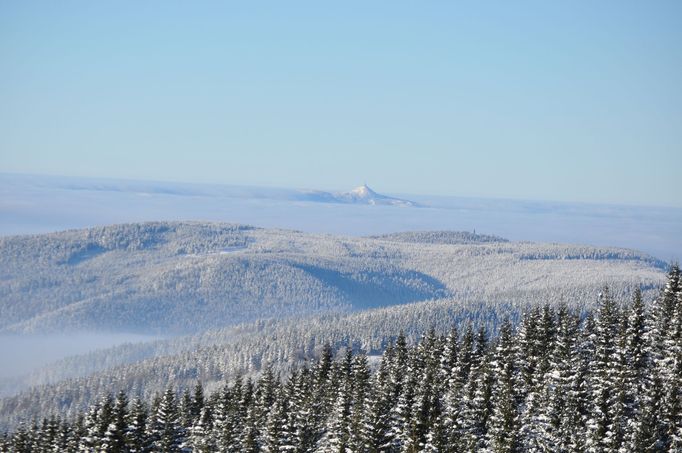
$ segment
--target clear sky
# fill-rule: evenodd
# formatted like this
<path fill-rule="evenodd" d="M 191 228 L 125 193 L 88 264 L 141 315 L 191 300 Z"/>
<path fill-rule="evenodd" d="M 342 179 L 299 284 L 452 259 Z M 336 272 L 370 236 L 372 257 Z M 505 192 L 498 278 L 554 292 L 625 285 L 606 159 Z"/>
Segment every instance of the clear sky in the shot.
<path fill-rule="evenodd" d="M 333 189 L 348 189 L 365 181 L 381 192 L 481 196 L 682 206 L 680 191 L 682 147 L 682 1 L 498 1 L 350 2 L 30 1 L 0 2 L 0 172 L 10 172 Z"/>

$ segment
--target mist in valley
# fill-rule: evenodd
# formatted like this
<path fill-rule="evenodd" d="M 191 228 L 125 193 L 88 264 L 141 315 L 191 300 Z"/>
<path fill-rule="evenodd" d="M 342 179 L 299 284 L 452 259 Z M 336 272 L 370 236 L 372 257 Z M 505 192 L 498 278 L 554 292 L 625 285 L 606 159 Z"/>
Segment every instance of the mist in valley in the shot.
<path fill-rule="evenodd" d="M 83 354 L 96 350 L 110 347 L 126 343 L 138 343 L 152 341 L 165 338 L 161 336 L 121 333 L 87 332 L 65 334 L 0 334 L 0 380 L 19 377 L 51 363 L 69 356 Z"/>

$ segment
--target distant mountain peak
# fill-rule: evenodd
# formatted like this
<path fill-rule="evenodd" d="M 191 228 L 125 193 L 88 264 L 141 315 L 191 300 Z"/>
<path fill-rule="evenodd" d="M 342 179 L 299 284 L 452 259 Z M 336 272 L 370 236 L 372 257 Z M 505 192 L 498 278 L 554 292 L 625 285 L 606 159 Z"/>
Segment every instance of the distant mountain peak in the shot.
<path fill-rule="evenodd" d="M 359 204 L 396 206 L 406 206 L 413 207 L 420 206 L 418 203 L 403 199 L 387 196 L 376 192 L 365 183 L 347 192 L 334 193 L 319 191 L 307 191 L 303 193 L 300 199 L 308 201 L 332 203 Z"/>
<path fill-rule="evenodd" d="M 378 193 L 373 190 L 365 183 L 364 184 L 348 192 L 335 194 L 335 198 L 342 202 L 349 203 L 367 204 L 374 205 L 384 205 L 407 206 L 417 206 L 417 204 L 411 201 L 387 196 Z"/>
<path fill-rule="evenodd" d="M 340 195 L 347 195 L 355 197 L 359 199 L 368 199 L 378 197 L 384 197 L 373 190 L 366 184 L 362 184 L 364 185 L 359 186 L 348 192 L 343 193 Z"/>
<path fill-rule="evenodd" d="M 350 193 L 362 198 L 368 198 L 379 195 L 374 191 L 365 183 L 362 185 L 357 187 L 351 191 L 350 192 Z"/>
<path fill-rule="evenodd" d="M 355 189 L 351 190 L 351 192 L 356 193 L 359 195 L 364 195 L 375 194 L 376 192 L 369 188 L 369 187 L 366 183 L 362 185 L 355 188 Z"/>

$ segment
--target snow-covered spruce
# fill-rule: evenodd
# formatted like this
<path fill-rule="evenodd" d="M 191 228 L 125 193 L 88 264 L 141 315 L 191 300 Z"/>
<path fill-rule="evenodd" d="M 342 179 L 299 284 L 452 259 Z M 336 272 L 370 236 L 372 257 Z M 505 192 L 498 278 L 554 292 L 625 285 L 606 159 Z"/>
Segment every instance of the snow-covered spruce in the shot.
<path fill-rule="evenodd" d="M 409 346 L 402 335 L 388 347 L 378 368 L 372 372 L 365 355 L 347 350 L 336 354 L 328 346 L 318 360 L 281 379 L 267 367 L 257 382 L 239 379 L 206 397 L 201 385 L 179 397 L 171 387 L 149 402 L 129 401 L 124 393 L 106 396 L 72 421 L 49 415 L 0 439 L 1 452 L 147 452 L 213 452 L 448 452 L 471 451 L 512 452 L 518 451 L 613 452 L 682 451 L 682 296 L 679 267 L 671 268 L 666 286 L 653 306 L 647 311 L 637 290 L 630 305 L 618 306 L 605 289 L 596 312 L 582 316 L 568 308 L 538 307 L 527 312 L 516 329 L 506 321 L 495 338 L 489 339 L 484 329 L 476 333 L 469 325 L 446 336 L 430 331 L 415 346 Z"/>

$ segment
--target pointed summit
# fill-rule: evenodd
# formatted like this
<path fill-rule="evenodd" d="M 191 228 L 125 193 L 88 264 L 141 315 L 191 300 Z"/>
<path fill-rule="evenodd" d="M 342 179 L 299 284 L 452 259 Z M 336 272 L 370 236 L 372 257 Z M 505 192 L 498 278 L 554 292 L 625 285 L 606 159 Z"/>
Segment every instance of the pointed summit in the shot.
<path fill-rule="evenodd" d="M 333 193 L 320 191 L 306 191 L 301 194 L 298 199 L 308 201 L 331 203 L 358 204 L 377 205 L 400 206 L 419 207 L 419 204 L 411 201 L 392 197 L 380 194 L 371 189 L 365 182 L 364 184 L 348 192 Z"/>
<path fill-rule="evenodd" d="M 349 193 L 355 195 L 360 198 L 367 198 L 379 195 L 371 189 L 365 182 L 364 184 L 354 189 L 350 192 Z"/>
<path fill-rule="evenodd" d="M 347 203 L 352 203 L 376 205 L 414 206 L 418 206 L 416 203 L 406 200 L 391 197 L 380 194 L 371 189 L 365 182 L 364 184 L 348 192 L 336 194 L 336 198 L 340 201 Z"/>

